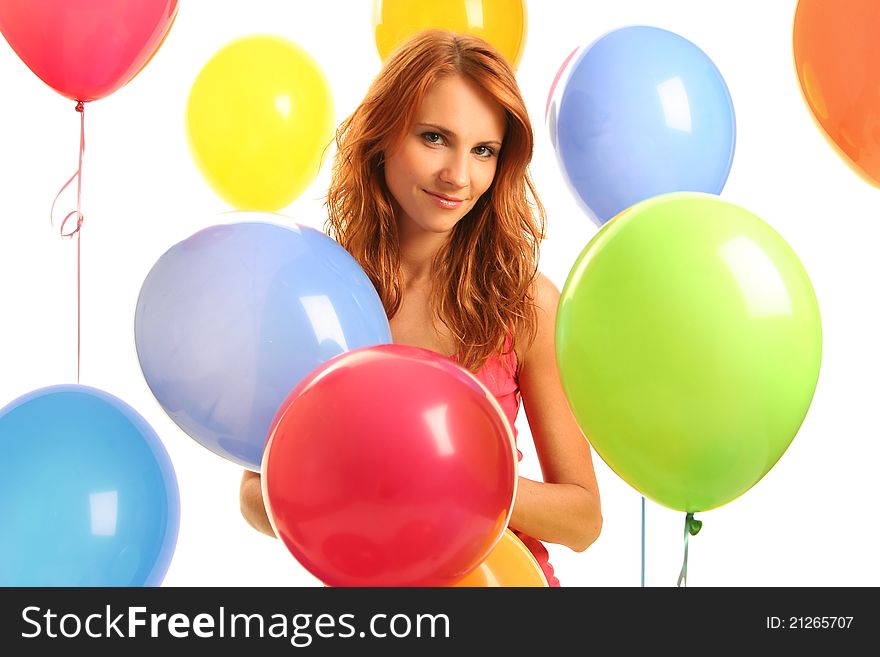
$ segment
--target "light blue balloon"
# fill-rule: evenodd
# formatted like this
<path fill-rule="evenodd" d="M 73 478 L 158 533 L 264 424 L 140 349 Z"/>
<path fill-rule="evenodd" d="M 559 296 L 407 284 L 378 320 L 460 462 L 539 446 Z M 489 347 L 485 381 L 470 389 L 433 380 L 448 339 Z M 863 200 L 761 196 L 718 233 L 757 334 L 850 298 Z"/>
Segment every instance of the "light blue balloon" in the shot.
<path fill-rule="evenodd" d="M 0 409 L 0 462 L 4 469 L 0 482 L 0 586 L 159 586 L 165 576 L 175 548 L 179 526 L 179 493 L 173 466 L 157 434 L 137 412 L 116 397 L 99 390 L 79 385 L 60 385 L 32 391 Z"/>
<path fill-rule="evenodd" d="M 260 221 L 208 227 L 171 248 L 157 261 L 142 285 L 135 316 L 135 339 L 138 358 L 147 383 L 163 409 L 191 437 L 211 451 L 250 470 L 259 471 L 268 432 L 279 406 L 300 380 L 328 359 L 355 348 L 391 343 L 390 326 L 379 296 L 363 269 L 338 243 L 320 231 L 304 226 L 285 227 Z"/>
<path fill-rule="evenodd" d="M 693 191 L 720 194 L 729 174 L 735 148 L 735 117 L 729 90 L 716 66 L 696 45 L 674 33 L 654 27 L 636 26 L 611 31 L 584 49 L 573 63 L 563 90 L 554 129 L 557 156 L 570 187 L 590 217 L 600 225 L 639 201 L 664 193 L 679 191 Z"/>

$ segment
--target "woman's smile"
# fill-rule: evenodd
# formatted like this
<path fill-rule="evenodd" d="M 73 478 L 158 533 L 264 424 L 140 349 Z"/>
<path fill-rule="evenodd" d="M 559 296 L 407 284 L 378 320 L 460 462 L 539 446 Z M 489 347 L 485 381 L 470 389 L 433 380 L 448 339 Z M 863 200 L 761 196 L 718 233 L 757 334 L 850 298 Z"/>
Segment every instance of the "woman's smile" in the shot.
<path fill-rule="evenodd" d="M 442 194 L 431 192 L 427 190 L 423 190 L 433 201 L 437 206 L 443 209 L 457 209 L 465 202 L 461 199 L 450 197 Z"/>

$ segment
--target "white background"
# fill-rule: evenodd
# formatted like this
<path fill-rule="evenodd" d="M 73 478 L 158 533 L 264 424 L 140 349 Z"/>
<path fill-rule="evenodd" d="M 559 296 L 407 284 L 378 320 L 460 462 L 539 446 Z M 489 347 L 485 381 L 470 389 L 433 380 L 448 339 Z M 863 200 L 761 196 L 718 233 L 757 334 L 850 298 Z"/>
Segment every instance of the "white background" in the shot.
<path fill-rule="evenodd" d="M 878 311 L 880 193 L 853 174 L 826 144 L 801 98 L 790 50 L 795 0 L 619 0 L 615 2 L 543 0 L 528 5 L 528 37 L 517 75 L 538 135 L 532 173 L 549 214 L 549 234 L 542 251 L 541 269 L 561 288 L 574 260 L 597 229 L 582 214 L 561 178 L 543 120 L 547 93 L 558 66 L 571 50 L 613 29 L 639 23 L 668 29 L 696 43 L 717 65 L 730 88 L 739 132 L 732 171 L 722 197 L 756 213 L 778 230 L 800 256 L 814 284 L 823 317 L 824 353 L 818 389 L 802 429 L 778 464 L 754 488 L 722 508 L 698 515 L 705 527 L 690 543 L 689 586 L 880 585 L 877 552 L 878 383 L 880 318 Z M 132 83 L 109 97 L 87 105 L 84 184 L 82 383 L 108 391 L 135 407 L 159 433 L 174 463 L 181 491 L 181 528 L 165 585 L 320 585 L 281 545 L 249 528 L 239 514 L 238 489 L 241 470 L 190 440 L 162 411 L 143 380 L 133 344 L 133 319 L 137 295 L 148 270 L 169 247 L 205 226 L 235 220 L 197 172 L 185 143 L 184 108 L 193 79 L 213 53 L 234 38 L 257 32 L 281 34 L 305 47 L 321 65 L 332 87 L 338 122 L 353 110 L 381 65 L 373 41 L 370 0 L 183 0 L 178 18 L 159 54 Z M 73 104 L 42 84 L 0 39 L 0 402 L 0 406 L 35 388 L 76 381 L 76 246 L 49 227 L 49 208 L 59 188 L 76 168 L 80 124 Z M 549 545 L 559 579 L 567 586 L 640 586 L 642 498 L 595 457 L 604 510 L 604 531 L 584 554 Z M 683 514 L 647 502 L 646 585 L 674 587 L 683 556 Z M 330 176 L 327 162 L 318 178 L 284 213 L 319 229 L 325 220 L 322 199 Z M 523 412 L 518 423 L 525 476 L 539 477 Z M 75 194 L 63 196 L 61 217 L 74 207 Z"/>

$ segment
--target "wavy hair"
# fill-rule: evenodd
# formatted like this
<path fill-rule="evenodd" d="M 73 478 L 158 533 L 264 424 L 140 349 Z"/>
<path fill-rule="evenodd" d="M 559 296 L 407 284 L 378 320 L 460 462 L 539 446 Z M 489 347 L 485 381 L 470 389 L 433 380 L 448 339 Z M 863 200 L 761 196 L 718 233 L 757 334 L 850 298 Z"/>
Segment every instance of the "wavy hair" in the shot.
<path fill-rule="evenodd" d="M 436 81 L 455 74 L 468 78 L 505 108 L 506 130 L 493 182 L 469 213 L 459 221 L 431 264 L 433 282 L 430 300 L 432 312 L 451 332 L 457 346 L 456 358 L 462 366 L 476 373 L 492 355 L 512 352 L 519 340 L 533 341 L 536 330 L 534 291 L 539 245 L 544 236 L 545 213 L 527 169 L 533 153 L 534 137 L 527 110 L 510 66 L 494 48 L 479 38 L 430 29 L 405 42 L 388 60 L 354 113 L 340 124 L 336 132 L 336 151 L 326 204 L 328 209 L 327 231 L 358 261 L 376 287 L 389 319 L 397 313 L 401 303 L 400 256 L 393 200 L 384 179 L 384 152 L 394 147 L 410 128 L 423 98 Z"/>

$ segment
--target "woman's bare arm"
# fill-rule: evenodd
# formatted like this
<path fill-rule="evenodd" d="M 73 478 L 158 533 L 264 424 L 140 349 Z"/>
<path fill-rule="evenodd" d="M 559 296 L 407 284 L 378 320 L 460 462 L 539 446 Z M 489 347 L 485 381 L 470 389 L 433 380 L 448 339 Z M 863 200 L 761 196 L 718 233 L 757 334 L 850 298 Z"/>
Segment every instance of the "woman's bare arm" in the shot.
<path fill-rule="evenodd" d="M 520 476 L 510 526 L 540 540 L 565 545 L 575 551 L 583 551 L 598 538 L 602 525 L 600 500 L 589 444 L 578 426 L 564 394 L 556 362 L 555 343 L 555 321 L 560 293 L 547 278 L 539 274 L 536 290 L 538 321 L 537 336 L 526 352 L 520 365 L 519 382 L 524 405 L 545 482 L 536 482 Z"/>

